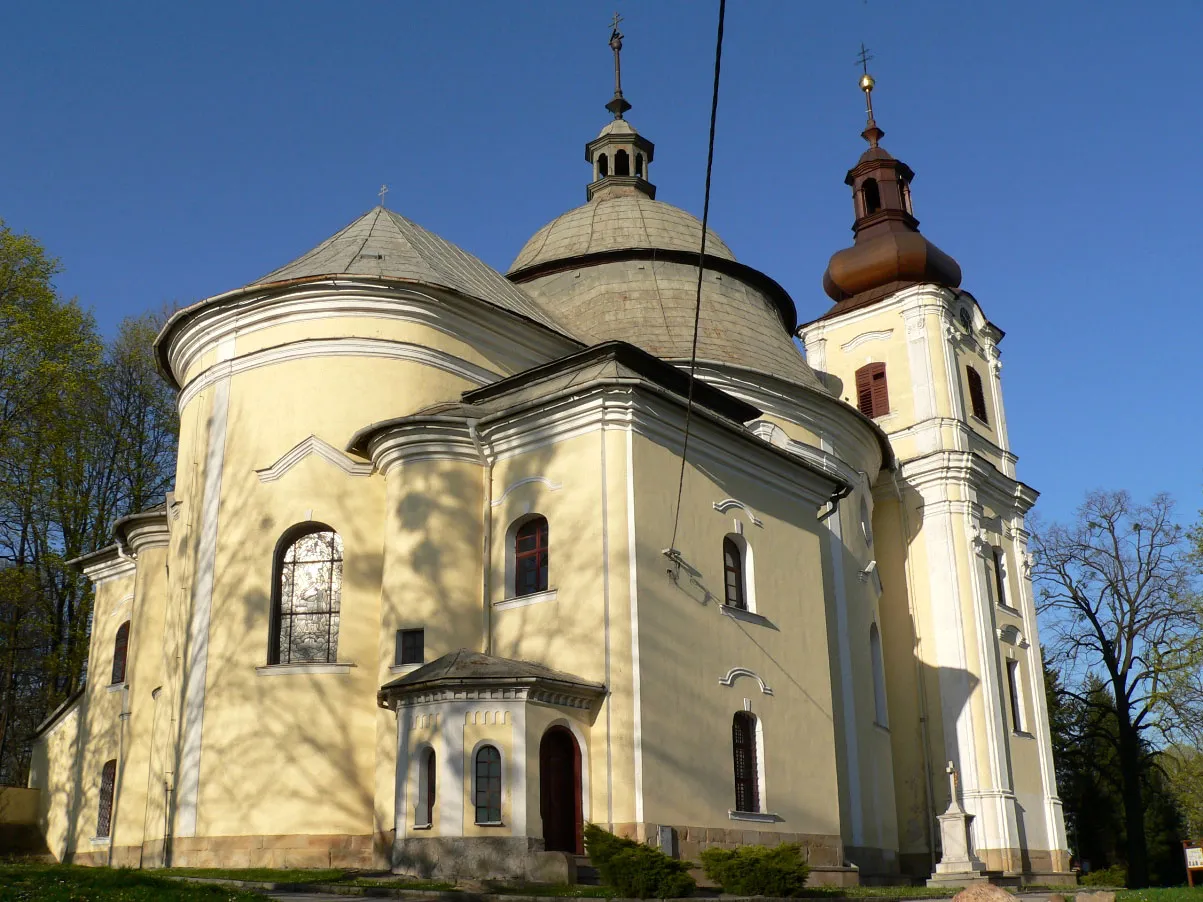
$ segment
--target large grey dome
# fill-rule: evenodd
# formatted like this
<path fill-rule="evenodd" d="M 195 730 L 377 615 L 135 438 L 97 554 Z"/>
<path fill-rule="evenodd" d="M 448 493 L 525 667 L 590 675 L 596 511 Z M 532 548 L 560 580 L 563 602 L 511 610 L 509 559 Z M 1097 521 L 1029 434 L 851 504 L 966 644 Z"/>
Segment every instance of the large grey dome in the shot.
<path fill-rule="evenodd" d="M 518 254 L 509 271 L 511 277 L 524 270 L 557 260 L 610 251 L 633 249 L 660 249 L 699 253 L 702 230 L 701 222 L 689 212 L 637 193 L 597 199 L 567 212 L 538 230 Z M 735 257 L 727 246 L 712 230 L 708 230 L 707 255 L 734 261 Z"/>
<path fill-rule="evenodd" d="M 629 342 L 667 361 L 681 363 L 690 359 L 702 228 L 700 220 L 685 211 L 621 185 L 543 226 L 523 247 L 507 275 L 522 286 L 548 316 L 588 343 L 618 340 Z M 827 391 L 791 340 L 797 317 L 791 299 L 774 280 L 739 262 L 718 236 L 708 230 L 697 359 L 775 376 L 823 393 Z"/>

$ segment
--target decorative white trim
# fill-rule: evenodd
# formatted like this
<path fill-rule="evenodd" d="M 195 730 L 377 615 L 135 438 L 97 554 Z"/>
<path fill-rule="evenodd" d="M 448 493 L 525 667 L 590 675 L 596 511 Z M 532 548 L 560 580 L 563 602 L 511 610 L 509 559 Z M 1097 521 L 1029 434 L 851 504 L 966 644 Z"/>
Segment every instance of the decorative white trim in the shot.
<path fill-rule="evenodd" d="M 124 682 L 111 683 L 104 687 L 106 692 L 115 692 L 124 689 L 127 684 L 123 681 Z"/>
<path fill-rule="evenodd" d="M 134 559 L 127 557 L 117 557 L 117 558 L 86 566 L 81 571 L 91 580 L 96 586 L 105 581 L 134 573 L 136 566 Z"/>
<path fill-rule="evenodd" d="M 733 509 L 737 509 L 745 511 L 753 525 L 763 528 L 763 521 L 757 517 L 754 511 L 749 506 L 738 500 L 733 498 L 728 498 L 721 501 L 712 503 L 713 508 L 721 513 L 725 513 L 729 510 Z"/>
<path fill-rule="evenodd" d="M 728 815 L 730 820 L 763 823 L 770 823 L 783 822 L 784 819 L 779 815 L 775 813 L 763 812 L 740 812 L 729 808 Z"/>
<path fill-rule="evenodd" d="M 767 617 L 754 611 L 741 609 L 724 603 L 717 606 L 723 615 L 736 620 L 755 624 L 776 630 L 779 629 Z"/>
<path fill-rule="evenodd" d="M 1022 649 L 1026 649 L 1030 647 L 1030 643 L 1023 635 L 1019 628 L 1012 624 L 1007 624 L 997 629 L 997 636 L 1002 641 Z"/>
<path fill-rule="evenodd" d="M 741 667 L 736 666 L 730 669 L 725 676 L 719 679 L 719 683 L 727 687 L 732 687 L 737 680 L 741 677 L 748 677 L 753 679 L 758 683 L 763 695 L 772 696 L 774 692 L 761 677 L 749 668 Z"/>
<path fill-rule="evenodd" d="M 374 470 L 374 464 L 356 461 L 316 435 L 311 434 L 285 453 L 271 465 L 255 470 L 260 482 L 267 483 L 277 481 L 292 468 L 311 455 L 315 455 L 353 477 L 366 477 L 371 475 Z"/>
<path fill-rule="evenodd" d="M 494 610 L 507 610 L 545 602 L 556 601 L 558 593 L 558 588 L 553 588 L 544 591 L 527 595 L 507 598 L 493 603 Z"/>
<path fill-rule="evenodd" d="M 628 543 L 630 627 L 630 637 L 632 661 L 633 733 L 634 759 L 635 821 L 642 824 L 644 817 L 641 688 L 641 678 L 639 636 L 637 560 L 633 449 L 633 429 L 627 428 L 626 433 L 626 488 Z"/>
<path fill-rule="evenodd" d="M 89 839 L 89 844 L 93 847 L 106 847 L 110 846 L 111 840 L 111 836 L 100 837 L 94 836 Z"/>
<path fill-rule="evenodd" d="M 258 676 L 268 676 L 306 674 L 345 674 L 358 665 L 351 663 L 335 663 L 315 662 L 307 663 L 277 664 L 257 666 L 255 669 Z"/>
<path fill-rule="evenodd" d="M 554 482 L 546 477 L 542 476 L 531 476 L 517 480 L 506 488 L 500 497 L 490 502 L 492 507 L 497 507 L 503 504 L 506 498 L 516 489 L 524 485 L 536 483 L 541 483 L 548 487 L 548 491 L 557 491 L 563 488 L 563 484 Z"/>
<path fill-rule="evenodd" d="M 852 350 L 861 345 L 872 341 L 888 339 L 892 336 L 894 329 L 889 329 L 864 332 L 858 335 L 841 345 L 841 351 L 847 352 Z"/>
<path fill-rule="evenodd" d="M 181 411 L 196 394 L 215 383 L 258 368 L 292 361 L 333 357 L 379 358 L 418 363 L 435 368 L 459 377 L 479 387 L 501 379 L 500 375 L 447 352 L 412 343 L 385 339 L 349 338 L 303 339 L 253 352 L 225 362 L 214 364 L 192 379 L 180 394 L 177 407 Z"/>

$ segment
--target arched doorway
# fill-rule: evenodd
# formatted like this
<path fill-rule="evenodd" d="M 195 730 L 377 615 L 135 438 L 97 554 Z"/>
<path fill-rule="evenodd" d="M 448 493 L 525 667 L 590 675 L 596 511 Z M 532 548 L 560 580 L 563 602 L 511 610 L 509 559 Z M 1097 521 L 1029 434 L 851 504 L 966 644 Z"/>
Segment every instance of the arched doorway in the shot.
<path fill-rule="evenodd" d="M 562 726 L 552 726 L 544 734 L 540 744 L 540 804 L 546 850 L 583 854 L 583 830 L 581 776 L 581 751 L 571 731 Z"/>

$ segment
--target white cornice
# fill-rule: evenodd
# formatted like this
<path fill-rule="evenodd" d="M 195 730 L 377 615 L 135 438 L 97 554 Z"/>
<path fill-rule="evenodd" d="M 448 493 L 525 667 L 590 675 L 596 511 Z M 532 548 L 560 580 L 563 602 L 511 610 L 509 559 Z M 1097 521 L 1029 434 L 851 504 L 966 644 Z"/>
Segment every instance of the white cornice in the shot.
<path fill-rule="evenodd" d="M 428 460 L 453 460 L 480 464 L 480 455 L 464 421 L 447 418 L 430 418 L 403 423 L 383 429 L 372 437 L 368 445 L 368 452 L 376 467 L 387 475 L 394 466 Z"/>
<path fill-rule="evenodd" d="M 314 455 L 336 467 L 351 477 L 368 477 L 375 470 L 371 463 L 356 461 L 315 435 L 311 434 L 288 451 L 272 464 L 255 471 L 260 481 L 264 483 L 276 481 L 307 457 Z"/>
<path fill-rule="evenodd" d="M 927 497 L 942 492 L 946 486 L 956 483 L 971 486 L 1004 512 L 1014 512 L 1020 516 L 1026 515 L 1038 498 L 1038 493 L 1030 487 L 1006 475 L 975 453 L 962 451 L 938 451 L 901 463 L 900 475 L 907 484 Z M 963 501 L 968 512 L 971 503 Z"/>
<path fill-rule="evenodd" d="M 270 287 L 235 301 L 200 309 L 175 331 L 167 355 L 173 373 L 179 382 L 198 356 L 216 347 L 223 340 L 286 322 L 293 323 L 332 317 L 362 317 L 392 319 L 424 325 L 462 340 L 483 351 L 489 358 L 510 361 L 516 372 L 580 347 L 577 343 L 483 303 L 438 288 L 417 289 L 357 280 L 353 277 L 336 277 L 283 290 Z"/>
<path fill-rule="evenodd" d="M 137 555 L 150 548 L 168 546 L 170 542 L 170 532 L 165 510 L 161 517 L 141 522 L 133 522 L 125 527 L 126 540 L 132 552 Z"/>
<path fill-rule="evenodd" d="M 800 327 L 797 332 L 798 336 L 806 344 L 815 339 L 823 337 L 830 330 L 857 324 L 876 318 L 885 312 L 898 312 L 914 310 L 949 311 L 956 302 L 958 296 L 949 289 L 933 284 L 921 284 L 904 289 L 886 298 L 842 315 L 822 319 Z"/>
<path fill-rule="evenodd" d="M 498 374 L 447 352 L 407 342 L 367 338 L 331 338 L 327 339 L 304 339 L 264 349 L 211 366 L 189 382 L 179 395 L 178 406 L 180 411 L 199 393 L 221 379 L 259 368 L 295 360 L 340 356 L 378 358 L 415 362 L 442 370 L 462 378 L 476 386 L 488 384 L 502 377 Z"/>
<path fill-rule="evenodd" d="M 94 562 L 88 563 L 81 568 L 83 573 L 95 584 L 119 577 L 133 574 L 136 569 L 136 563 L 132 558 L 120 556 L 114 546 L 112 553 Z"/>

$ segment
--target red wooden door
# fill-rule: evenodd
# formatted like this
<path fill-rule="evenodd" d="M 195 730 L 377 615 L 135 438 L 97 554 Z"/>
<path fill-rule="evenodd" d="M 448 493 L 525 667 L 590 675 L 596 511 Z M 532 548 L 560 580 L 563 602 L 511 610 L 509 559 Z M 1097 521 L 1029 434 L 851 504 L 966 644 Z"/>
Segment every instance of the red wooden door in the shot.
<path fill-rule="evenodd" d="M 569 730 L 561 726 L 553 726 L 545 733 L 540 744 L 540 792 L 545 848 L 549 851 L 563 851 L 583 855 L 581 787 L 581 754 L 575 739 Z"/>

